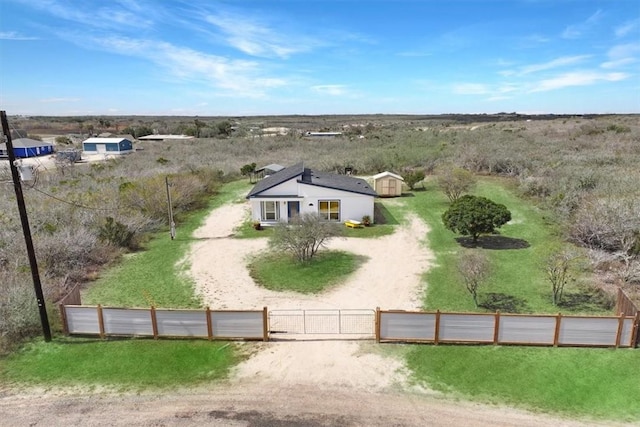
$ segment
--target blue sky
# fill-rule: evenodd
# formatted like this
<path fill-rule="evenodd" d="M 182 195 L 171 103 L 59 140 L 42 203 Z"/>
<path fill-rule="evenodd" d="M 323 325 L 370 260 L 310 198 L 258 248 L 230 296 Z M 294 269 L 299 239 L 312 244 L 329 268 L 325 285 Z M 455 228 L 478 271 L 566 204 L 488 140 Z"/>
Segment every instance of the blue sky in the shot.
<path fill-rule="evenodd" d="M 398 113 L 418 114 L 516 112 L 533 114 L 640 113 L 640 2 L 636 0 L 598 1 L 583 0 L 439 1 L 316 1 L 110 0 L 0 0 L 0 108 L 11 114 L 42 115 L 206 115 L 343 114 Z"/>

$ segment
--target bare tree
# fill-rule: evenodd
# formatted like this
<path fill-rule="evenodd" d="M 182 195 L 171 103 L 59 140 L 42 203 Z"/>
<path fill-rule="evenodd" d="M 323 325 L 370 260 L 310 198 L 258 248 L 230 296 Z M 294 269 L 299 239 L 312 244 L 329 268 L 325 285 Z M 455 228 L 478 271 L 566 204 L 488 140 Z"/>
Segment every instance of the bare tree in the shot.
<path fill-rule="evenodd" d="M 573 278 L 571 271 L 572 265 L 577 256 L 576 254 L 571 251 L 563 249 L 553 251 L 545 258 L 544 265 L 546 276 L 550 283 L 552 288 L 552 300 L 554 305 L 558 305 L 562 300 L 563 295 L 566 284 Z"/>
<path fill-rule="evenodd" d="M 483 253 L 478 250 L 464 250 L 458 260 L 457 268 L 468 292 L 470 293 L 473 299 L 475 306 L 478 307 L 478 300 L 477 296 L 479 288 L 489 275 L 490 273 L 490 264 L 488 259 Z"/>
<path fill-rule="evenodd" d="M 310 213 L 306 213 L 292 219 L 289 224 L 283 223 L 277 225 L 270 240 L 270 245 L 277 250 L 292 254 L 298 262 L 306 262 L 312 259 L 319 249 L 324 246 L 332 238 L 342 234 L 342 229 L 338 223 L 326 221 L 317 214 Z"/>
<path fill-rule="evenodd" d="M 437 181 L 440 188 L 452 203 L 457 200 L 464 194 L 468 192 L 475 184 L 476 180 L 472 173 L 467 170 L 458 168 L 452 169 L 448 168 L 441 172 Z"/>

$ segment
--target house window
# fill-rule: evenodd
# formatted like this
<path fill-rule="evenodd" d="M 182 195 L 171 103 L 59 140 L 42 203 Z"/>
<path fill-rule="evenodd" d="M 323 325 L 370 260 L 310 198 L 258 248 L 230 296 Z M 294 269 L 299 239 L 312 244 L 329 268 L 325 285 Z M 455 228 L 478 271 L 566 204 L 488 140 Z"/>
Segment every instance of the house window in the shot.
<path fill-rule="evenodd" d="M 266 221 L 277 221 L 279 218 L 279 206 L 277 201 L 261 201 L 261 220 Z"/>
<path fill-rule="evenodd" d="M 319 206 L 318 211 L 321 217 L 326 220 L 331 221 L 340 221 L 340 200 L 324 200 L 319 201 Z"/>

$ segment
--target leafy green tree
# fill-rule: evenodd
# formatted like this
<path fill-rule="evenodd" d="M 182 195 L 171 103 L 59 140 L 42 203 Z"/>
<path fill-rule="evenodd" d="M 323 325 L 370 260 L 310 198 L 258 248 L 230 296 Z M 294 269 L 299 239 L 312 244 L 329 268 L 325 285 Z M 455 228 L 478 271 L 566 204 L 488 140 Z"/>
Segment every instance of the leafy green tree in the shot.
<path fill-rule="evenodd" d="M 458 259 L 457 268 L 467 290 L 472 296 L 475 306 L 478 307 L 478 300 L 477 296 L 479 288 L 489 275 L 490 273 L 490 264 L 488 258 L 482 253 L 477 250 L 469 250 L 467 249 L 462 252 Z"/>
<path fill-rule="evenodd" d="M 254 172 L 255 172 L 257 166 L 258 165 L 254 162 L 250 164 L 246 164 L 240 168 L 240 172 L 242 176 L 245 176 L 250 175 Z"/>
<path fill-rule="evenodd" d="M 279 223 L 275 228 L 269 243 L 271 247 L 278 251 L 292 255 L 296 261 L 302 263 L 310 261 L 315 255 L 321 247 L 325 246 L 331 238 L 342 235 L 342 228 L 339 223 L 325 221 L 320 215 L 313 213 L 305 213 L 290 220 L 289 224 L 285 223 Z"/>
<path fill-rule="evenodd" d="M 466 193 L 475 185 L 476 180 L 472 173 L 466 169 L 456 168 L 452 169 L 448 168 L 439 174 L 437 181 L 439 188 L 441 189 L 451 202 L 454 202 L 462 196 L 462 194 Z"/>
<path fill-rule="evenodd" d="M 487 233 L 494 233 L 496 228 L 500 227 L 511 220 L 511 213 L 504 205 L 496 203 L 484 197 L 467 195 L 461 197 L 451 204 L 450 208 L 442 215 L 443 222 L 446 228 L 454 232 L 465 235 L 471 235 L 475 245 L 480 234 Z"/>
<path fill-rule="evenodd" d="M 416 184 L 424 180 L 425 176 L 425 172 L 422 170 L 410 170 L 402 175 L 405 183 L 410 188 L 408 189 L 413 190 Z"/>

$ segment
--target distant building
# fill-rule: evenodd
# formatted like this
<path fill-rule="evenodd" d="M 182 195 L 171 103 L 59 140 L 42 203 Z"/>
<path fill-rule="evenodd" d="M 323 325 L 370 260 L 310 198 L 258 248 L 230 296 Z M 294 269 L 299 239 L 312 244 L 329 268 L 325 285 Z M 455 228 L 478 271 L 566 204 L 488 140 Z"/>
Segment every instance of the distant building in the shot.
<path fill-rule="evenodd" d="M 149 135 L 137 138 L 140 141 L 154 141 L 175 140 L 180 140 L 191 139 L 195 138 L 193 136 L 183 135 Z"/>
<path fill-rule="evenodd" d="M 133 144 L 129 139 L 123 138 L 106 138 L 93 137 L 82 142 L 83 152 L 86 154 L 125 154 L 133 152 Z"/>
<path fill-rule="evenodd" d="M 343 132 L 313 132 L 309 131 L 305 133 L 305 136 L 310 137 L 332 137 L 341 136 Z"/>
<path fill-rule="evenodd" d="M 54 152 L 54 148 L 53 143 L 26 138 L 19 138 L 14 140 L 12 138 L 13 151 L 16 158 L 24 158 L 40 156 L 51 154 Z M 5 142 L 0 145 L 0 158 L 8 158 L 7 146 Z"/>

